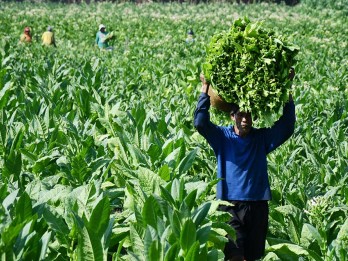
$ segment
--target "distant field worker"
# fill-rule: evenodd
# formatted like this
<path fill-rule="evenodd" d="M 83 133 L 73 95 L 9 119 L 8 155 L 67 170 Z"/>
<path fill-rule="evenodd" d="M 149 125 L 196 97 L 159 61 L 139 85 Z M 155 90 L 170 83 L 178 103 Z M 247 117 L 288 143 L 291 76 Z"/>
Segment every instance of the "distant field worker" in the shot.
<path fill-rule="evenodd" d="M 107 32 L 106 29 L 105 25 L 101 24 L 99 26 L 99 30 L 96 35 L 96 43 L 101 50 L 110 50 L 110 51 L 114 48 L 110 46 L 109 45 L 108 41 L 112 38 L 112 35 Z"/>
<path fill-rule="evenodd" d="M 24 32 L 21 34 L 20 38 L 20 42 L 27 43 L 31 42 L 32 41 L 32 37 L 30 28 L 29 27 L 25 27 Z"/>
<path fill-rule="evenodd" d="M 48 26 L 47 31 L 43 33 L 42 38 L 42 44 L 48 46 L 54 45 L 52 46 L 56 47 L 55 39 L 53 31 L 53 28 L 50 26 Z"/>
<path fill-rule="evenodd" d="M 186 43 L 193 43 L 195 41 L 194 37 L 194 33 L 192 29 L 190 29 L 187 34 Z"/>

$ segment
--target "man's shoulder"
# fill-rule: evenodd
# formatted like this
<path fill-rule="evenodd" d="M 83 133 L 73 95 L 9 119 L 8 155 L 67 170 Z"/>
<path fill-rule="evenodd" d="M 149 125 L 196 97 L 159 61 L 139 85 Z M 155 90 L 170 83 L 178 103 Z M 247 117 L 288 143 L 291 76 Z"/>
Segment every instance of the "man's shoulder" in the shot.
<path fill-rule="evenodd" d="M 264 128 L 260 128 L 252 127 L 251 132 L 252 135 L 262 135 L 270 128 L 262 127 Z"/>
<path fill-rule="evenodd" d="M 232 135 L 236 135 L 235 134 L 234 130 L 233 125 L 223 126 L 220 125 L 220 127 L 218 124 L 217 128 L 219 128 L 224 134 L 224 136 L 229 137 L 234 136 Z"/>

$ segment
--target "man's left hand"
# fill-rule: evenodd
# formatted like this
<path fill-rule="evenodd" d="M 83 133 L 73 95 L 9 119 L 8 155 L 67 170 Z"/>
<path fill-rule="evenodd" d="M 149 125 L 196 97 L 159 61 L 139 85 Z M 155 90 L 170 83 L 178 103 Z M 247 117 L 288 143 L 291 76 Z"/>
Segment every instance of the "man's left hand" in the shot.
<path fill-rule="evenodd" d="M 289 75 L 288 76 L 289 80 L 291 80 L 292 81 L 295 76 L 295 71 L 293 67 L 291 67 L 289 71 Z"/>
<path fill-rule="evenodd" d="M 201 91 L 204 93 L 208 93 L 210 84 L 206 81 L 204 75 L 202 74 L 200 74 L 200 79 L 202 83 L 202 87 Z"/>

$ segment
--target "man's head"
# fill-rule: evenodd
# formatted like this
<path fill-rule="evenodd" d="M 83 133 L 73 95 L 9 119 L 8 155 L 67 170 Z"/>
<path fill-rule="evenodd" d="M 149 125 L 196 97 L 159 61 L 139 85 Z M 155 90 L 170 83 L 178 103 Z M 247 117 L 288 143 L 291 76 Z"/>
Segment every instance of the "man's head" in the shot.
<path fill-rule="evenodd" d="M 104 32 L 106 27 L 104 26 L 106 25 L 100 24 L 99 27 L 99 31 Z"/>
<path fill-rule="evenodd" d="M 52 32 L 53 30 L 54 29 L 50 26 L 48 26 L 47 28 L 47 32 L 48 31 Z"/>
<path fill-rule="evenodd" d="M 252 128 L 252 116 L 250 112 L 242 112 L 240 111 L 238 106 L 235 106 L 231 111 L 230 116 L 231 114 L 231 119 L 235 122 L 234 129 L 237 135 L 244 137 L 248 135 Z"/>
<path fill-rule="evenodd" d="M 30 28 L 29 27 L 25 27 L 24 32 L 26 33 L 30 33 Z"/>

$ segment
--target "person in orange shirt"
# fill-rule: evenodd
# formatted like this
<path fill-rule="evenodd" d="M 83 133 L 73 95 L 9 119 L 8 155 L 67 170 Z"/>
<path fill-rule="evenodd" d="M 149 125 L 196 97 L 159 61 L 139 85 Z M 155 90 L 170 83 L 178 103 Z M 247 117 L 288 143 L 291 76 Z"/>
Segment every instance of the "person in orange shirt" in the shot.
<path fill-rule="evenodd" d="M 24 31 L 21 35 L 20 38 L 20 42 L 26 43 L 30 43 L 32 40 L 31 31 L 29 27 L 25 27 Z"/>
<path fill-rule="evenodd" d="M 54 45 L 52 46 L 56 47 L 55 39 L 53 31 L 53 28 L 50 26 L 48 26 L 47 31 L 43 33 L 42 38 L 42 44 L 48 46 Z"/>

